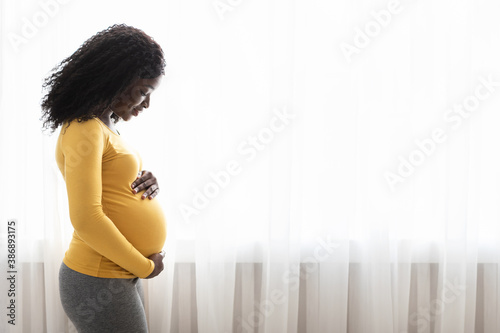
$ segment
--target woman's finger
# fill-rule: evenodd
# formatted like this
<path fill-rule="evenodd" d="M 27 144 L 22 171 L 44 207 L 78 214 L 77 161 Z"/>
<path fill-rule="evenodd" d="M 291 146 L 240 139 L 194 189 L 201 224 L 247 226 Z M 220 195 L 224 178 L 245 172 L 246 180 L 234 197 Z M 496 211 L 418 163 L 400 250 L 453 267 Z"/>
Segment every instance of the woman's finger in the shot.
<path fill-rule="evenodd" d="M 135 181 L 131 184 L 133 188 L 134 187 L 135 187 L 149 179 L 155 178 L 152 173 L 145 170 L 139 172 Z"/>
<path fill-rule="evenodd" d="M 140 183 L 136 182 L 135 181 L 132 185 L 132 189 L 133 189 L 135 193 L 137 193 L 145 189 L 147 189 L 156 184 L 156 180 L 154 179 L 149 179 Z M 134 184 L 135 182 L 135 186 Z"/>
<path fill-rule="evenodd" d="M 140 184 L 135 187 L 136 193 L 140 192 L 140 191 L 149 189 L 157 183 L 150 179 Z"/>
<path fill-rule="evenodd" d="M 145 190 L 141 198 L 144 199 L 149 196 L 149 199 L 153 199 L 158 193 L 159 189 L 156 177 L 149 171 L 143 170 L 138 173 L 138 177 L 131 185 L 132 190 L 135 195 L 143 190 Z"/>
<path fill-rule="evenodd" d="M 159 191 L 159 187 L 157 185 L 154 190 L 152 192 L 148 197 L 150 198 L 148 199 L 152 199 L 158 195 Z"/>
<path fill-rule="evenodd" d="M 153 199 L 158 193 L 159 188 L 158 187 L 157 185 L 153 185 L 142 195 L 142 199 L 146 199 L 144 198 L 149 197 L 149 199 Z"/>

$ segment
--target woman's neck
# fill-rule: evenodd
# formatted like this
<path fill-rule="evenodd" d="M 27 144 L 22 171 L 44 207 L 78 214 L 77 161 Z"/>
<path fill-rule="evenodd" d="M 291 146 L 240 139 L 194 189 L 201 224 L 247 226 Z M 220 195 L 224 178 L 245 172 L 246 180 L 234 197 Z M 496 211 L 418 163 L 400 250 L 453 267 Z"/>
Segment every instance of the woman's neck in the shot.
<path fill-rule="evenodd" d="M 107 110 L 98 118 L 109 128 L 114 132 L 118 134 L 114 126 L 114 123 L 111 118 L 112 112 L 111 110 Z"/>

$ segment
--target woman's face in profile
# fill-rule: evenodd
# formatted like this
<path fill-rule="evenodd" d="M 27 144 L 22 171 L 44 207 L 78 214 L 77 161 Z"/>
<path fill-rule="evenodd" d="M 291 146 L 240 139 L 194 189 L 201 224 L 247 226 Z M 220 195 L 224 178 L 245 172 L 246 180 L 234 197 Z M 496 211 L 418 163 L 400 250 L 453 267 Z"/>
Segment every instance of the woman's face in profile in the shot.
<path fill-rule="evenodd" d="M 161 83 L 162 75 L 152 79 L 138 79 L 134 82 L 131 85 L 125 92 L 116 98 L 116 101 L 111 108 L 115 114 L 125 121 L 127 121 L 134 117 L 138 116 L 140 112 L 142 112 L 144 108 L 148 108 L 150 104 L 150 96 L 153 91 L 158 88 Z"/>

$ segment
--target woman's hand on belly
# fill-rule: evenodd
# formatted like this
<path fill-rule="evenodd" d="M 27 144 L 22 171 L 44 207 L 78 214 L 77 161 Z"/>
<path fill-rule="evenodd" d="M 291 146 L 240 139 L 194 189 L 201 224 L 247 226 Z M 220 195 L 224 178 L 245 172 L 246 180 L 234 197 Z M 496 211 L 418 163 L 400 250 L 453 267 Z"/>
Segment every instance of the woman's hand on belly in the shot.
<path fill-rule="evenodd" d="M 155 253 L 147 258 L 151 260 L 154 262 L 155 266 L 153 271 L 150 275 L 145 278 L 148 279 L 155 277 L 161 273 L 163 271 L 164 267 L 163 263 L 164 255 L 162 250 L 162 253 Z"/>
<path fill-rule="evenodd" d="M 144 170 L 139 172 L 137 178 L 131 185 L 132 191 L 136 194 L 143 190 L 147 190 L 142 195 L 141 199 L 145 199 L 147 196 L 150 200 L 159 194 L 159 186 L 156 177 L 149 171 Z"/>

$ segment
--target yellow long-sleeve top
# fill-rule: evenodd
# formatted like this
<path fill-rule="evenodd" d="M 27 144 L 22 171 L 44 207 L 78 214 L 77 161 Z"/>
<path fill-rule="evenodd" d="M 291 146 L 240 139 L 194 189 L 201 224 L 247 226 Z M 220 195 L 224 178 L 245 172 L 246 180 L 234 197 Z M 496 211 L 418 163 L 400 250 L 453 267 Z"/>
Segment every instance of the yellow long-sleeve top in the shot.
<path fill-rule="evenodd" d="M 117 134 L 112 131 L 97 117 L 83 122 L 72 121 L 69 126 L 63 124 L 57 143 L 56 152 L 56 161 L 66 183 L 68 196 L 70 219 L 75 231 L 63 261 L 71 269 L 91 276 L 109 278 L 144 278 L 151 274 L 154 269 L 154 262 L 147 257 L 162 250 L 166 237 L 166 221 L 158 200 L 141 199 L 141 192 L 137 194 L 132 193 L 131 185 L 142 168 L 142 160 L 136 151 L 132 148 Z"/>

